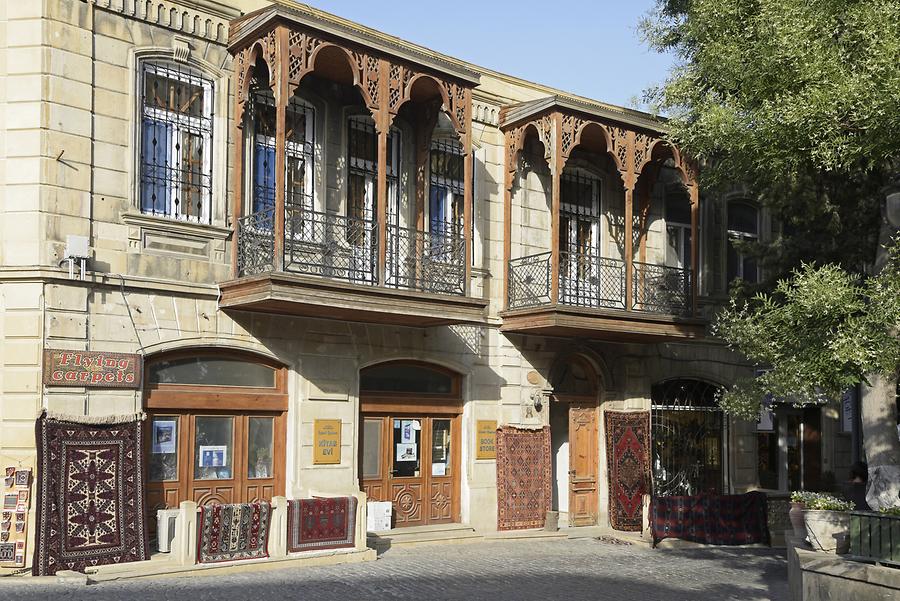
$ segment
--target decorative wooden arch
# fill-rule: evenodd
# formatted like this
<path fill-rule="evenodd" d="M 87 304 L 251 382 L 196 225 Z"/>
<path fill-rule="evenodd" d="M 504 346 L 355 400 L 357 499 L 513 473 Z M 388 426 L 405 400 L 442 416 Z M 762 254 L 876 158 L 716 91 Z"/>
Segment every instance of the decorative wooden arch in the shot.
<path fill-rule="evenodd" d="M 501 128 L 505 137 L 504 217 L 505 221 L 504 250 L 504 302 L 508 303 L 509 266 L 511 252 L 512 191 L 518 166 L 518 156 L 524 147 L 527 132 L 534 129 L 548 150 L 552 178 L 550 303 L 556 305 L 559 300 L 559 234 L 560 176 L 572 153 L 582 142 L 585 130 L 598 127 L 606 144 L 606 149 L 622 179 L 625 195 L 625 308 L 630 311 L 633 305 L 634 196 L 639 178 L 648 164 L 654 161 L 654 151 L 660 147 L 669 150 L 690 194 L 693 232 L 692 241 L 692 312 L 696 313 L 699 246 L 699 194 L 696 163 L 685 158 L 675 146 L 663 138 L 659 130 L 653 130 L 649 118 L 644 125 L 632 119 L 618 119 L 605 108 L 589 112 L 588 104 L 557 96 L 512 106 L 501 110 Z M 649 205 L 649 197 L 639 199 L 641 213 L 646 217 Z"/>
<path fill-rule="evenodd" d="M 232 23 L 230 44 L 236 81 L 235 108 L 234 182 L 232 210 L 236 241 L 238 219 L 243 213 L 243 167 L 244 141 L 242 130 L 245 106 L 248 100 L 249 81 L 257 57 L 262 56 L 269 67 L 276 106 L 274 246 L 274 270 L 279 271 L 284 269 L 285 127 L 287 106 L 303 78 L 316 70 L 316 61 L 324 50 L 336 48 L 345 59 L 352 75 L 352 84 L 360 93 L 374 120 L 377 137 L 377 197 L 387 197 L 387 147 L 390 128 L 401 107 L 410 100 L 414 84 L 425 77 L 436 84 L 442 108 L 447 114 L 462 144 L 464 155 L 464 235 L 467 249 L 472 246 L 472 90 L 478 81 L 477 75 L 440 58 L 425 55 L 417 50 L 393 52 L 394 47 L 375 40 L 361 40 L 360 32 L 341 23 L 310 24 L 310 16 L 316 21 L 326 21 L 325 14 L 310 15 L 308 7 L 274 5 L 244 16 Z M 378 275 L 380 283 L 385 281 L 387 236 L 387 203 L 378 203 Z M 237 278 L 237 244 L 233 244 L 232 259 Z M 471 264 L 467 260 L 465 280 L 467 288 L 471 278 Z M 406 57 L 421 53 L 421 65 Z M 345 29 L 346 38 L 334 32 Z"/>

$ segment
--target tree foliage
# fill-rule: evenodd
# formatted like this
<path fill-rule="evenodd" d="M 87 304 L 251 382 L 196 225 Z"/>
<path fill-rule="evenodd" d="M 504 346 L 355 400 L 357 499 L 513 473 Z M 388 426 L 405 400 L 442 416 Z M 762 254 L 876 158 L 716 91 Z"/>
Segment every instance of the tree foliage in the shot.
<path fill-rule="evenodd" d="M 772 367 L 758 377 L 740 380 L 720 398 L 720 403 L 728 413 L 748 419 L 755 419 L 762 398 L 786 399 L 800 405 L 825 400 L 838 400 L 844 391 L 865 379 L 868 373 L 894 374 L 900 364 L 900 340 L 896 335 L 900 320 L 900 248 L 895 243 L 886 267 L 877 276 L 861 280 L 834 265 L 804 265 L 789 278 L 779 281 L 773 293 L 759 293 L 749 302 L 733 300 L 728 308 L 719 315 L 714 327 L 715 333 L 758 365 Z"/>
<path fill-rule="evenodd" d="M 727 411 L 749 418 L 756 416 L 760 400 L 769 395 L 801 403 L 835 397 L 873 371 L 893 375 L 900 364 L 897 330 L 900 325 L 900 270 L 896 240 L 886 269 L 872 277 L 882 219 L 883 188 L 900 169 L 900 0 L 658 0 L 656 8 L 642 23 L 643 34 L 655 49 L 674 52 L 680 61 L 664 85 L 649 91 L 647 100 L 669 116 L 670 138 L 704 165 L 701 183 L 710 191 L 722 190 L 738 179 L 784 224 L 782 235 L 739 249 L 756 256 L 771 278 L 733 301 L 716 322 L 716 333 L 758 365 L 772 368 L 759 378 L 738 382 L 721 400 Z"/>
<path fill-rule="evenodd" d="M 641 23 L 644 36 L 655 49 L 674 52 L 680 61 L 665 84 L 648 92 L 648 101 L 669 117 L 670 138 L 703 163 L 703 185 L 710 192 L 741 179 L 784 225 L 784 234 L 741 250 L 758 258 L 770 277 L 760 288 L 768 289 L 804 262 L 835 263 L 851 271 L 864 271 L 876 253 L 882 187 L 894 172 L 900 140 L 900 0 L 659 0 L 656 9 Z"/>

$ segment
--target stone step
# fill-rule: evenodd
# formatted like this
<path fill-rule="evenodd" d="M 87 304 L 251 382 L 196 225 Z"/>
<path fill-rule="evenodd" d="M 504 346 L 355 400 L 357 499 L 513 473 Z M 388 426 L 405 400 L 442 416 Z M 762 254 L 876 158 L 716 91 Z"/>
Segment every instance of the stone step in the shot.
<path fill-rule="evenodd" d="M 401 545 L 407 545 L 434 542 L 450 542 L 479 540 L 483 538 L 480 534 L 476 533 L 474 529 L 464 524 L 446 524 L 442 525 L 435 525 L 394 529 L 389 531 L 368 533 L 367 542 L 370 547 L 385 548 Z"/>

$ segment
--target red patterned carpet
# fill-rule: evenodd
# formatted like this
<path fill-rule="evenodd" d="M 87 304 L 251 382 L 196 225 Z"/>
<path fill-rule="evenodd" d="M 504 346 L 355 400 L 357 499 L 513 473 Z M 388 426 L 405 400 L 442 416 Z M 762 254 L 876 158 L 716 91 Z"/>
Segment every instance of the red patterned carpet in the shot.
<path fill-rule="evenodd" d="M 552 495 L 551 440 L 550 427 L 534 430 L 504 426 L 497 431 L 497 484 L 498 506 L 498 530 L 507 530 L 539 528 L 544 526 L 547 511 L 551 509 Z"/>
<path fill-rule="evenodd" d="M 649 490 L 650 415 L 647 411 L 631 412 L 605 411 L 606 446 L 609 480 L 609 512 L 611 524 L 614 529 L 625 531 L 642 531 L 642 498 Z"/>

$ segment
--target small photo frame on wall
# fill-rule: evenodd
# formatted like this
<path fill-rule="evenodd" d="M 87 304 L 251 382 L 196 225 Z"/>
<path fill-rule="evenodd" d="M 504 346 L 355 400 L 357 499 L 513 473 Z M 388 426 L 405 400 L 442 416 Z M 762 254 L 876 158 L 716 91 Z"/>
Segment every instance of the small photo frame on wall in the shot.
<path fill-rule="evenodd" d="M 9 543 L 5 542 L 0 544 L 0 562 L 10 562 L 14 560 L 15 554 L 15 543 Z"/>
<path fill-rule="evenodd" d="M 6 488 L 11 488 L 14 486 L 15 482 L 15 477 L 13 476 L 8 476 L 6 477 L 5 477 L 4 481 Z"/>
<path fill-rule="evenodd" d="M 30 486 L 31 480 L 31 471 L 30 467 L 25 469 L 20 469 L 15 472 L 15 485 L 18 487 L 26 487 Z"/>
<path fill-rule="evenodd" d="M 6 477 L 10 477 L 14 476 L 16 471 L 16 467 L 12 466 L 7 466 L 5 469 L 5 475 Z"/>
<path fill-rule="evenodd" d="M 29 492 L 26 488 L 25 490 L 19 490 L 17 496 L 17 502 L 15 507 L 16 511 L 26 511 L 28 507 L 29 496 Z"/>
<path fill-rule="evenodd" d="M 17 505 L 18 499 L 18 495 L 15 493 L 5 493 L 3 497 L 3 510 L 15 510 Z"/>
<path fill-rule="evenodd" d="M 23 521 L 16 521 L 15 526 L 15 532 L 20 533 L 24 532 L 25 526 L 25 522 Z"/>
<path fill-rule="evenodd" d="M 9 540 L 10 536 L 10 532 L 8 531 L 4 531 L 0 532 L 0 541 L 5 542 Z"/>

